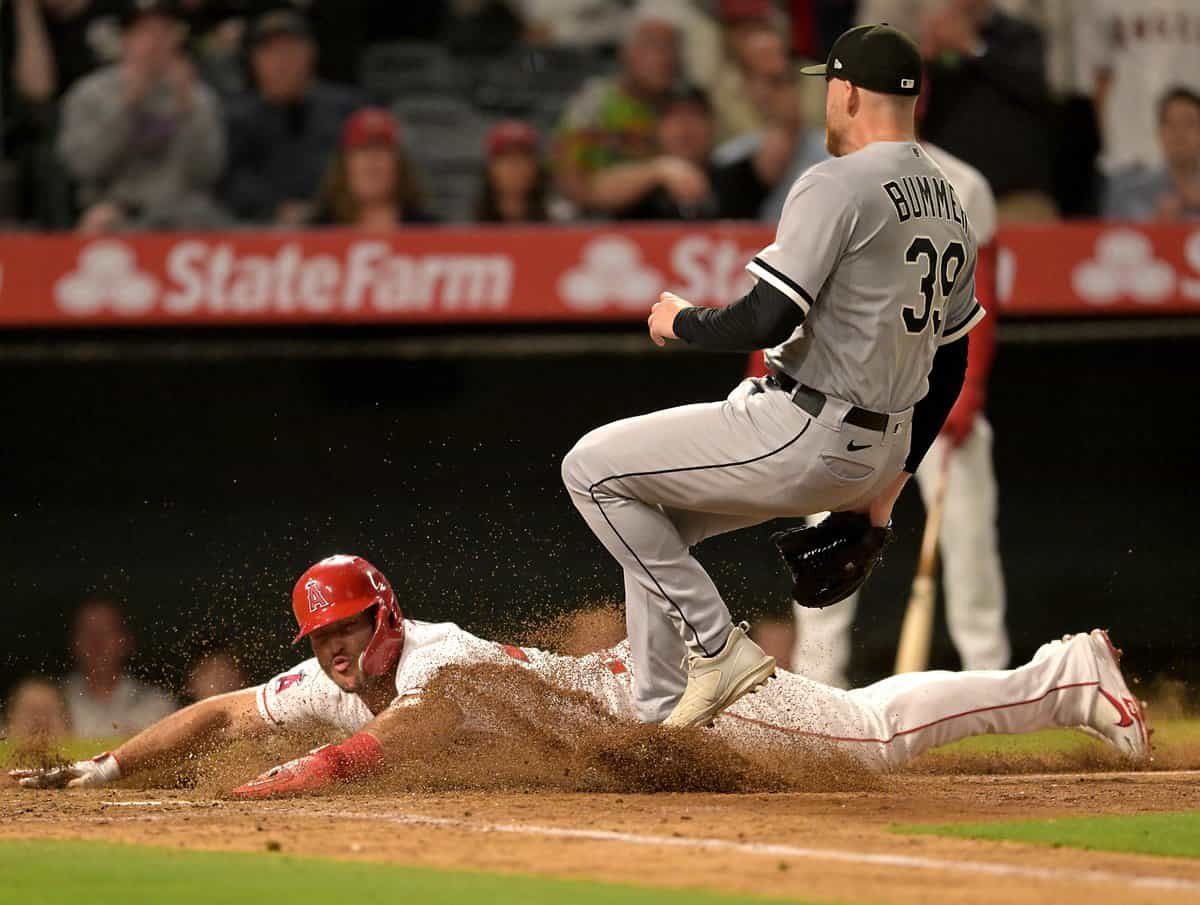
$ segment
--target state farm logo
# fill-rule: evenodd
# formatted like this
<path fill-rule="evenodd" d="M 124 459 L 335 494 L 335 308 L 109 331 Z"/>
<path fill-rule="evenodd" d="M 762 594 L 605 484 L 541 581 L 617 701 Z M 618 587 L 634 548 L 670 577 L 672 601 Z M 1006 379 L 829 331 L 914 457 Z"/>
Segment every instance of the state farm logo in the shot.
<path fill-rule="evenodd" d="M 654 269 L 643 264 L 639 244 L 621 236 L 609 235 L 592 240 L 584 248 L 580 265 L 565 272 L 559 280 L 559 292 L 566 304 L 575 309 L 586 311 L 596 310 L 612 303 L 629 308 L 648 309 L 663 286 L 662 276 Z"/>
<path fill-rule="evenodd" d="M 75 270 L 54 284 L 56 306 L 71 316 L 107 313 L 133 317 L 151 312 L 167 318 L 201 316 L 231 318 L 373 314 L 386 315 L 419 312 L 477 312 L 506 310 L 511 302 L 514 266 L 509 254 L 439 253 L 400 253 L 385 241 L 353 241 L 330 253 L 310 249 L 295 241 L 251 253 L 230 241 L 187 239 L 174 243 L 152 273 L 142 271 L 130 246 L 118 240 L 99 240 L 83 247 Z"/>
<path fill-rule="evenodd" d="M 1155 257 L 1153 242 L 1145 235 L 1132 230 L 1114 230 L 1104 234 L 1096 241 L 1094 257 L 1079 264 L 1074 270 L 1071 277 L 1072 286 L 1079 296 L 1094 305 L 1109 305 L 1125 295 L 1142 304 L 1158 303 L 1172 296 L 1176 286 L 1175 270 L 1169 263 Z"/>
<path fill-rule="evenodd" d="M 139 270 L 134 252 L 125 243 L 114 240 L 103 240 L 85 247 L 79 257 L 76 269 L 59 279 L 54 286 L 54 297 L 59 308 L 76 315 L 87 315 L 107 307 L 120 314 L 133 315 L 144 313 L 152 306 L 157 296 L 158 282 L 154 277 Z"/>

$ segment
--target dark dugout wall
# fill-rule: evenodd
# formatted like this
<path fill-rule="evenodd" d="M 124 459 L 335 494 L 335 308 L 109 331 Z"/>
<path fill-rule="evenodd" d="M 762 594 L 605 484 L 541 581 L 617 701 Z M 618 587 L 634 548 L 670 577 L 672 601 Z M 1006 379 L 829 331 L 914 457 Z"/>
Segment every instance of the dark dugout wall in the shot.
<path fill-rule="evenodd" d="M 14 353 L 13 338 L 0 350 L 3 487 L 0 536 L 5 640 L 0 651 L 0 691 L 28 672 L 64 670 L 70 613 L 89 594 L 109 594 L 127 603 L 139 640 L 137 672 L 178 687 L 189 664 L 206 645 L 232 645 L 256 680 L 305 655 L 288 650 L 290 585 L 308 562 L 334 551 L 359 551 L 383 568 L 416 618 L 454 620 L 479 633 L 518 634 L 523 623 L 620 593 L 618 571 L 576 515 L 558 481 L 560 456 L 588 429 L 613 419 L 680 403 L 721 398 L 740 377 L 740 356 L 660 354 L 411 361 L 347 350 L 344 357 L 152 360 L 141 357 L 60 360 Z M 1194 539 L 1200 339 L 1001 345 L 990 404 L 1001 489 L 1001 529 L 1015 654 L 1024 658 L 1042 641 L 1067 631 L 1111 626 L 1137 672 L 1195 678 L 1200 567 Z M 856 625 L 854 677 L 869 680 L 889 671 L 923 518 L 913 489 L 897 512 L 901 542 L 869 588 Z M 707 543 L 700 551 L 739 616 L 784 611 L 788 583 L 762 528 Z M 942 627 L 934 651 L 935 666 L 958 665 Z M 136 354 L 144 340 L 119 343 Z"/>

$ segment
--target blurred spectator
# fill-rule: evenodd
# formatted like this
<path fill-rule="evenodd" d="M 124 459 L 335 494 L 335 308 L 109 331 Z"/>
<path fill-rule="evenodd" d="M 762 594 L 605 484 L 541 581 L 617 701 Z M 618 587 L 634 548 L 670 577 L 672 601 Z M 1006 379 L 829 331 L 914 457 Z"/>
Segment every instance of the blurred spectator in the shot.
<path fill-rule="evenodd" d="M 1153 167 L 1162 162 L 1155 141 L 1155 105 L 1171 86 L 1182 85 L 1200 93 L 1200 47 L 1196 44 L 1200 29 L 1200 5 L 1194 0 L 1148 0 L 1134 3 L 1127 0 L 1092 0 L 1077 9 L 1076 24 L 1080 78 L 1094 99 L 1103 135 L 1103 166 L 1109 172 L 1139 162 Z"/>
<path fill-rule="evenodd" d="M 125 673 L 125 664 L 134 651 L 134 639 L 117 604 L 109 599 L 93 599 L 84 603 L 76 613 L 71 641 L 76 668 L 64 681 L 63 688 L 73 733 L 80 737 L 97 737 L 134 734 L 172 712 L 176 707 L 175 702 L 162 690 L 134 679 Z"/>
<path fill-rule="evenodd" d="M 80 80 L 65 97 L 58 152 L 62 162 L 80 183 L 80 196 L 85 208 L 78 225 L 83 231 L 101 231 L 127 226 L 152 227 L 194 227 L 219 225 L 225 219 L 210 194 L 223 166 L 225 146 L 218 103 L 214 93 L 197 78 L 194 67 L 181 51 L 183 31 L 170 0 L 136 0 L 125 12 L 121 61 Z"/>
<path fill-rule="evenodd" d="M 821 122 L 824 114 L 825 94 L 823 81 L 801 77 L 790 58 L 787 44 L 780 27 L 771 15 L 772 7 L 766 1 L 723 3 L 725 43 L 724 60 L 713 83 L 712 94 L 719 141 L 762 131 L 771 117 L 771 97 L 779 92 L 783 82 L 789 82 L 801 105 L 801 113 L 808 122 Z"/>
<path fill-rule="evenodd" d="M 34 223 L 45 228 L 66 228 L 74 223 L 74 206 L 69 179 L 54 153 L 53 144 L 57 126 L 58 100 L 67 89 L 82 76 L 118 58 L 120 47 L 119 0 L 19 0 L 0 4 L 0 133 L 4 157 L 0 177 L 3 181 L 0 219 Z"/>
<path fill-rule="evenodd" d="M 307 21 L 297 11 L 276 8 L 260 15 L 252 25 L 250 54 L 255 90 L 230 102 L 228 122 L 230 157 L 222 198 L 239 219 L 297 227 L 308 221 L 313 213 L 312 204 L 346 118 L 359 104 L 353 92 L 314 78 L 316 50 Z"/>
<path fill-rule="evenodd" d="M 539 152 L 539 138 L 535 130 L 524 122 L 512 120 L 499 123 L 491 130 L 486 143 L 487 158 L 482 175 L 479 197 L 476 208 L 476 221 L 488 223 L 544 222 L 549 219 L 548 202 L 548 174 Z"/>
<path fill-rule="evenodd" d="M 619 42 L 628 12 L 628 5 L 620 0 L 512 0 L 510 5 L 525 24 L 526 38 L 530 43 L 582 47 L 615 46 Z"/>
<path fill-rule="evenodd" d="M 56 685 L 46 678 L 27 678 L 16 685 L 9 697 L 5 712 L 6 719 L 4 736 L 11 741 L 52 740 L 66 736 L 69 730 L 67 712 L 62 695 Z"/>
<path fill-rule="evenodd" d="M 825 81 L 800 76 L 793 70 L 778 33 L 769 29 L 758 31 L 750 44 L 758 50 L 752 55 L 756 61 L 748 70 L 744 85 L 747 101 L 753 108 L 760 123 L 753 131 L 725 142 L 717 148 L 713 160 L 721 164 L 753 157 L 759 161 L 759 171 L 770 189 L 755 217 L 767 222 L 777 223 L 792 184 L 807 168 L 828 158 L 823 127 L 808 126 L 808 122 L 823 123 Z M 810 118 L 809 111 L 812 106 L 798 88 L 797 80 L 809 90 L 814 86 L 819 96 L 820 117 Z M 784 169 L 776 171 L 781 162 Z"/>
<path fill-rule="evenodd" d="M 1045 220 L 1058 216 L 1052 196 L 1050 144 L 1048 139 L 1050 102 L 1046 78 L 1043 41 L 1037 28 L 997 9 L 993 0 L 947 0 L 923 18 L 921 43 L 929 74 L 928 102 L 922 125 L 922 136 L 982 171 L 997 198 L 1000 220 Z"/>
<path fill-rule="evenodd" d="M 792 95 L 791 119 L 779 127 L 770 129 L 755 151 L 718 164 L 713 162 L 714 119 L 707 97 L 697 88 L 681 88 L 667 101 L 660 115 L 657 131 L 658 144 L 665 160 L 676 166 L 688 166 L 694 171 L 699 191 L 693 194 L 679 192 L 670 180 L 664 180 L 624 214 L 631 219 L 755 219 L 770 189 L 783 177 L 791 158 L 795 133 L 795 99 Z"/>
<path fill-rule="evenodd" d="M 121 0 L 16 0 L 0 6 L 0 56 L 6 63 L 3 75 L 7 128 L 12 129 L 14 119 L 23 115 L 36 117 L 41 107 L 59 97 L 80 78 L 99 67 L 116 61 L 120 52 L 121 39 L 119 18 L 123 7 Z"/>
<path fill-rule="evenodd" d="M 187 680 L 186 691 L 190 699 L 195 701 L 247 687 L 249 683 L 232 654 L 223 650 L 218 650 L 202 657 L 193 668 Z"/>
<path fill-rule="evenodd" d="M 1104 212 L 1107 217 L 1134 220 L 1163 220 L 1200 219 L 1200 94 L 1184 87 L 1176 87 L 1167 92 L 1158 105 L 1158 137 L 1164 162 L 1162 166 L 1131 165 L 1113 174 L 1109 181 Z"/>
<path fill-rule="evenodd" d="M 428 223 L 434 220 L 424 209 L 413 166 L 402 147 L 399 123 L 389 112 L 381 108 L 365 108 L 352 115 L 346 122 L 343 130 L 340 151 L 334 158 L 321 189 L 314 222 L 321 225 L 348 225 L 370 230 L 388 230 L 405 223 Z"/>
<path fill-rule="evenodd" d="M 179 0 L 181 15 L 187 24 L 189 46 L 194 54 L 200 75 L 217 93 L 223 102 L 243 91 L 245 87 L 245 70 L 243 53 L 246 25 L 247 0 Z"/>
<path fill-rule="evenodd" d="M 666 172 L 662 161 L 656 158 L 655 133 L 657 110 L 679 76 L 678 23 L 664 11 L 644 2 L 631 17 L 621 50 L 623 69 L 617 76 L 591 79 L 569 102 L 557 134 L 556 175 L 564 196 L 584 210 L 617 213 L 629 208 L 666 178 L 679 191 L 698 196 L 703 193 L 691 171 Z"/>

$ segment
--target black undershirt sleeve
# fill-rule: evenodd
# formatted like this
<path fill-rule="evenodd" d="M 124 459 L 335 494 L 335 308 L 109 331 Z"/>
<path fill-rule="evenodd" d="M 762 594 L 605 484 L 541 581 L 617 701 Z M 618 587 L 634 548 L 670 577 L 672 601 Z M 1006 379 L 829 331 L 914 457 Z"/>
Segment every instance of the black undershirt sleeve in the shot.
<path fill-rule="evenodd" d="M 929 376 L 929 388 L 927 393 L 914 407 L 909 454 L 904 467 L 906 472 L 915 473 L 922 460 L 939 433 L 961 390 L 966 373 L 968 356 L 968 335 L 938 348 L 935 353 Z"/>
<path fill-rule="evenodd" d="M 692 345 L 711 350 L 749 352 L 778 345 L 787 340 L 804 319 L 804 312 L 796 303 L 769 284 L 759 280 L 749 293 L 738 301 L 724 308 L 693 307 L 681 310 L 674 319 L 673 328 L 677 336 Z"/>

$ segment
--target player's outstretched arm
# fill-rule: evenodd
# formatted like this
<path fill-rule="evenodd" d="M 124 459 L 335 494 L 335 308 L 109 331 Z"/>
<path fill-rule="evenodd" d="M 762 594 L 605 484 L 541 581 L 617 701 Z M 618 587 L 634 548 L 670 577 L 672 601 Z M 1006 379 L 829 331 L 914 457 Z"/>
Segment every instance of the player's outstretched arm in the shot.
<path fill-rule="evenodd" d="M 243 689 L 200 701 L 169 715 L 110 752 L 103 753 L 94 758 L 60 767 L 10 771 L 10 776 L 28 788 L 96 787 L 135 774 L 150 767 L 167 764 L 196 752 L 220 737 L 235 738 L 266 731 L 267 727 L 257 712 L 255 700 L 256 689 Z"/>
<path fill-rule="evenodd" d="M 377 716 L 360 731 L 340 744 L 322 746 L 301 757 L 272 768 L 253 780 L 233 790 L 231 794 L 236 798 L 255 799 L 281 797 L 316 791 L 333 785 L 356 782 L 377 775 L 389 765 L 421 757 L 444 747 L 462 722 L 462 712 L 455 703 L 442 699 L 402 698 Z"/>

